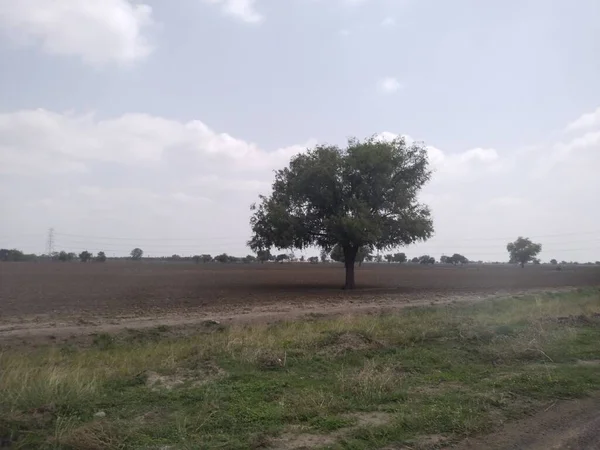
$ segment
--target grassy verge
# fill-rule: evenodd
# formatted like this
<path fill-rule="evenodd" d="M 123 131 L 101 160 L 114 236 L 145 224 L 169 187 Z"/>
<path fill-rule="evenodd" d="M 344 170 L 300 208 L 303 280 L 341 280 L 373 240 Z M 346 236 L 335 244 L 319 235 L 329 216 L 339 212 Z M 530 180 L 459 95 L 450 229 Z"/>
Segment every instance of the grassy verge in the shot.
<path fill-rule="evenodd" d="M 52 346 L 34 349 L 4 349 L 0 354 L 0 438 L 17 448 L 106 449 L 120 448 L 173 449 L 225 448 L 229 449 L 314 447 L 355 449 L 378 448 L 397 443 L 431 447 L 463 437 L 491 430 L 506 420 L 516 418 L 553 400 L 581 396 L 600 388 L 600 290 L 588 289 L 568 293 L 513 297 L 473 305 L 419 308 L 390 313 L 227 328 L 205 325 L 192 336 L 169 338 L 164 327 L 143 333 L 126 333 L 116 336 L 98 335 L 92 347 Z"/>

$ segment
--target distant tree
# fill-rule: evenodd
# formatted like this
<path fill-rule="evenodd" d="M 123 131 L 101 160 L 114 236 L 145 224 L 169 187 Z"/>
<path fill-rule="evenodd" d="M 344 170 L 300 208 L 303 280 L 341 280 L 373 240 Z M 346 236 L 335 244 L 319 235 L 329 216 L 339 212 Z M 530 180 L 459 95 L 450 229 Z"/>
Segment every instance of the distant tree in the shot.
<path fill-rule="evenodd" d="M 78 258 L 77 254 L 73 252 L 69 252 L 67 255 L 68 261 L 72 261 Z"/>
<path fill-rule="evenodd" d="M 58 260 L 62 262 L 66 262 L 69 261 L 69 255 L 68 253 L 64 251 L 60 251 L 58 255 Z"/>
<path fill-rule="evenodd" d="M 361 247 L 385 249 L 428 239 L 434 231 L 429 209 L 418 201 L 419 190 L 430 180 L 428 152 L 424 144 L 408 144 L 403 136 L 388 142 L 372 136 L 364 141 L 350 139 L 346 148 L 322 145 L 293 157 L 288 167 L 276 172 L 271 196 L 261 196 L 259 205 L 253 205 L 254 214 L 251 219 L 252 235 L 248 245 L 254 250 L 273 248 L 304 248 L 315 246 L 329 250 L 337 244 L 341 245 L 345 254 L 345 289 L 355 288 L 354 268 L 358 251 Z"/>
<path fill-rule="evenodd" d="M 328 252 L 324 249 L 323 248 L 320 252 L 320 259 L 321 263 L 326 263 L 328 260 Z"/>
<path fill-rule="evenodd" d="M 365 256 L 365 261 L 369 262 L 373 262 L 375 258 L 375 256 L 370 253 L 366 255 Z"/>
<path fill-rule="evenodd" d="M 79 254 L 79 258 L 81 262 L 85 263 L 91 260 L 93 257 L 92 253 L 91 253 L 86 250 L 87 251 L 84 251 Z"/>
<path fill-rule="evenodd" d="M 260 250 L 258 251 L 257 252 L 257 259 L 262 263 L 266 262 L 267 261 L 271 261 L 273 258 L 269 250 Z"/>
<path fill-rule="evenodd" d="M 35 255 L 26 255 L 21 251 L 17 249 L 0 249 L 0 261 L 8 261 L 15 262 L 24 261 L 28 259 L 33 259 L 30 257 Z"/>
<path fill-rule="evenodd" d="M 214 257 L 214 261 L 221 263 L 226 263 L 230 262 L 230 257 L 225 253 L 224 253 Z"/>
<path fill-rule="evenodd" d="M 595 261 L 595 265 L 600 265 L 600 261 Z"/>
<path fill-rule="evenodd" d="M 383 261 L 383 256 L 381 254 L 377 254 L 375 257 L 375 261 L 378 263 L 382 263 Z"/>
<path fill-rule="evenodd" d="M 171 257 L 172 260 L 177 261 L 181 259 L 181 256 L 177 254 L 173 254 Z"/>
<path fill-rule="evenodd" d="M 319 262 L 319 257 L 315 256 L 313 256 L 308 258 L 309 263 L 314 264 L 318 264 Z"/>
<path fill-rule="evenodd" d="M 96 262 L 100 262 L 102 263 L 106 261 L 107 259 L 105 252 L 101 251 L 99 251 L 95 259 Z"/>
<path fill-rule="evenodd" d="M 387 262 L 390 263 L 394 260 L 394 255 L 392 254 L 386 254 L 384 257 Z"/>
<path fill-rule="evenodd" d="M 554 265 L 558 265 L 556 264 L 558 263 L 556 259 L 551 259 L 550 262 L 550 264 Z"/>
<path fill-rule="evenodd" d="M 532 261 L 533 264 L 535 265 L 539 265 L 541 264 L 541 260 L 538 258 L 534 258 Z"/>
<path fill-rule="evenodd" d="M 462 264 L 460 265 L 466 264 L 470 261 L 464 256 L 460 254 L 456 253 L 450 257 L 450 263 L 454 264 L 455 265 Z"/>
<path fill-rule="evenodd" d="M 251 263 L 256 261 L 256 257 L 252 255 L 248 255 L 244 257 L 243 260 L 244 263 Z"/>
<path fill-rule="evenodd" d="M 144 253 L 142 249 L 138 248 L 134 248 L 130 253 L 131 258 L 134 260 L 139 260 L 142 258 L 143 254 Z"/>
<path fill-rule="evenodd" d="M 289 255 L 287 254 L 280 254 L 276 256 L 275 260 L 278 262 L 283 263 L 283 261 L 285 261 L 289 260 Z"/>
<path fill-rule="evenodd" d="M 563 261 L 560 262 L 561 265 L 567 265 L 568 263 L 567 262 L 563 260 Z"/>
<path fill-rule="evenodd" d="M 411 260 L 412 263 L 419 263 L 420 261 L 418 257 L 413 257 Z"/>
<path fill-rule="evenodd" d="M 451 264 L 451 257 L 444 255 L 443 254 L 440 258 L 440 263 L 445 264 Z"/>
<path fill-rule="evenodd" d="M 397 263 L 405 263 L 407 260 L 406 254 L 404 253 L 395 253 L 393 256 L 393 261 Z"/>
<path fill-rule="evenodd" d="M 301 262 L 305 262 L 306 260 L 305 256 L 303 255 L 302 255 L 299 260 Z"/>
<path fill-rule="evenodd" d="M 428 255 L 423 255 L 417 259 L 420 264 L 427 265 L 431 264 L 431 265 L 435 264 L 435 258 Z"/>
<path fill-rule="evenodd" d="M 542 245 L 534 243 L 528 238 L 519 237 L 516 241 L 507 244 L 507 250 L 509 253 L 511 263 L 519 263 L 522 269 L 526 263 L 534 260 L 536 256 L 542 251 Z"/>
<path fill-rule="evenodd" d="M 213 257 L 209 254 L 204 254 L 200 255 L 200 261 L 203 263 L 209 263 L 213 261 Z"/>
<path fill-rule="evenodd" d="M 201 256 L 199 255 L 195 255 L 192 257 L 192 261 L 194 261 L 194 263 L 199 264 L 201 260 Z"/>

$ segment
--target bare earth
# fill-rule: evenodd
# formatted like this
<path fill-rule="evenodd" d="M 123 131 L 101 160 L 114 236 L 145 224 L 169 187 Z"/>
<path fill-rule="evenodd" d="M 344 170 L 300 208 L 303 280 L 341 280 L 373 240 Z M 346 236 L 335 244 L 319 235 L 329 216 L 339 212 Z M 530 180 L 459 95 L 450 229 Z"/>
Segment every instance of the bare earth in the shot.
<path fill-rule="evenodd" d="M 357 291 L 344 291 L 340 289 L 343 278 L 343 267 L 339 264 L 318 265 L 304 264 L 199 264 L 110 261 L 104 264 L 90 263 L 0 263 L 0 338 L 4 343 L 48 339 L 61 341 L 78 336 L 104 332 L 115 332 L 125 328 L 138 329 L 161 325 L 191 327 L 208 319 L 230 323 L 238 321 L 250 322 L 257 321 L 267 322 L 300 318 L 307 314 L 328 315 L 376 311 L 382 309 L 465 301 L 475 301 L 499 295 L 528 292 L 550 288 L 554 290 L 600 284 L 600 266 L 573 267 L 558 271 L 551 266 L 530 266 L 523 269 L 507 265 L 472 265 L 463 267 L 441 266 L 427 267 L 409 264 L 369 264 L 357 269 Z"/>
<path fill-rule="evenodd" d="M 498 450 L 515 450 L 519 449 L 540 450 L 595 450 L 600 449 L 600 397 L 596 396 L 586 399 L 569 401 L 550 405 L 547 409 L 523 420 L 508 424 L 500 431 L 481 438 L 467 440 L 451 448 L 455 450 L 477 450 L 481 449 Z"/>

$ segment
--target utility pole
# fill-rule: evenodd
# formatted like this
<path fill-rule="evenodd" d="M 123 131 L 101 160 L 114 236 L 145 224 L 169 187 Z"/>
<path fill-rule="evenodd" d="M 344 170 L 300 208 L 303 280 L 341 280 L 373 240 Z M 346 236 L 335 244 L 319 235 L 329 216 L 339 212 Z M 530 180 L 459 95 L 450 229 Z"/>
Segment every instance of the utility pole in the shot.
<path fill-rule="evenodd" d="M 54 228 L 49 228 L 46 246 L 47 255 L 51 258 L 53 253 L 54 253 Z"/>

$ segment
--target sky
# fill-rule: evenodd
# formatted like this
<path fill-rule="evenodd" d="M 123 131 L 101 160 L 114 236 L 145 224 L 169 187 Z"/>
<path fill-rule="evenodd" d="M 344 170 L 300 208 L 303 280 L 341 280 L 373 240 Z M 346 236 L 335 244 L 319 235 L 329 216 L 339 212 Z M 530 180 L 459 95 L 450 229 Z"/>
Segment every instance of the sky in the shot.
<path fill-rule="evenodd" d="M 418 0 L 105 0 L 0 0 L 0 246 L 44 253 L 49 229 L 54 228 L 54 250 L 105 252 L 109 255 L 124 255 L 137 246 L 150 256 L 212 254 L 248 255 L 250 205 L 270 189 L 274 170 L 285 167 L 292 156 L 321 143 L 344 145 L 349 137 L 402 136 L 427 144 L 434 177 L 419 196 L 432 210 L 436 235 L 427 242 L 401 249 L 410 256 L 461 253 L 473 260 L 507 261 L 506 243 L 523 235 L 543 244 L 542 260 L 600 261 L 600 176 L 600 3 L 596 0 L 509 0 L 501 2 Z"/>

